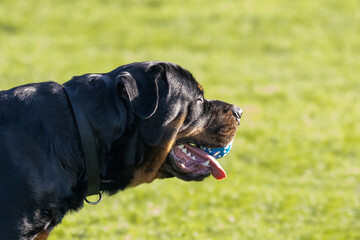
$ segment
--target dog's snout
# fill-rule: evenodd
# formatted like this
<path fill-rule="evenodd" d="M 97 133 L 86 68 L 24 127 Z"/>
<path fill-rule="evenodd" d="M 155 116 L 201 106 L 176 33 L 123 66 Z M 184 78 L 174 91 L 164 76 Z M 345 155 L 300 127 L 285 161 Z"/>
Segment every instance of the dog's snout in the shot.
<path fill-rule="evenodd" d="M 237 106 L 233 106 L 232 109 L 232 111 L 238 122 L 239 121 L 240 121 L 243 111 L 241 108 Z"/>

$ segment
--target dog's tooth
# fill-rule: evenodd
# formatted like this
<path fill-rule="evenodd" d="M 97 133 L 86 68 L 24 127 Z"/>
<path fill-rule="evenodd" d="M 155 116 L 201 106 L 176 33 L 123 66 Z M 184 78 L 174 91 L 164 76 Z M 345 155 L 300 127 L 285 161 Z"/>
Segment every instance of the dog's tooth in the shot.
<path fill-rule="evenodd" d="M 190 152 L 186 154 L 188 155 L 186 156 L 191 157 L 191 153 Z"/>
<path fill-rule="evenodd" d="M 209 166 L 210 162 L 210 160 L 206 160 L 208 161 L 201 163 L 202 166 Z"/>
<path fill-rule="evenodd" d="M 183 148 L 182 151 L 185 153 L 187 153 L 187 148 Z"/>
<path fill-rule="evenodd" d="M 177 146 L 179 149 L 183 149 L 184 147 L 184 145 L 179 145 Z"/>
<path fill-rule="evenodd" d="M 197 160 L 195 156 L 192 156 L 192 159 L 196 161 Z"/>

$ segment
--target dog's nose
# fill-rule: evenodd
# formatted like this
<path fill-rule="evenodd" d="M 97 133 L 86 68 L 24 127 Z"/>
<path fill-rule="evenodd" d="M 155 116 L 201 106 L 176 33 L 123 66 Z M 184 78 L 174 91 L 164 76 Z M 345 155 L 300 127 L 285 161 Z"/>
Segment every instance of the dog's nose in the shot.
<path fill-rule="evenodd" d="M 239 121 L 240 121 L 243 111 L 241 108 L 237 106 L 233 106 L 232 109 L 232 111 L 238 122 Z"/>

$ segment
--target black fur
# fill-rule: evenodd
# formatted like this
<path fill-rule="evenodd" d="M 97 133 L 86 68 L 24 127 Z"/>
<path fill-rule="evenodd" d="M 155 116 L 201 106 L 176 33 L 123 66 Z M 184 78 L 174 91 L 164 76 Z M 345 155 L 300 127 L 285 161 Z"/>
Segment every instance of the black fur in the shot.
<path fill-rule="evenodd" d="M 71 105 L 62 85 L 54 82 L 45 82 L 20 86 L 0 93 L 0 239 L 31 239 L 43 230 L 50 232 L 54 226 L 61 222 L 64 215 L 69 211 L 81 209 L 86 194 L 87 178 L 79 134 Z M 101 190 L 110 195 L 126 188 L 134 178 L 134 171 L 146 162 L 151 161 L 150 157 L 159 146 L 165 145 L 178 134 L 193 128 L 204 128 L 208 125 L 208 135 L 218 136 L 219 126 L 223 126 L 226 119 L 212 119 L 213 112 L 221 110 L 224 115 L 233 105 L 214 101 L 208 101 L 203 98 L 203 91 L 189 72 L 174 64 L 162 62 L 144 62 L 125 65 L 105 74 L 87 74 L 75 77 L 64 85 L 75 90 L 78 103 L 87 116 L 96 140 L 96 145 L 100 166 Z M 218 146 L 226 144 L 235 135 L 235 129 L 220 136 L 216 144 L 205 140 L 201 144 L 209 146 Z M 207 137 L 197 135 L 176 139 L 176 143 L 189 141 L 198 142 Z M 176 128 L 171 124 L 183 115 L 187 115 L 182 125 Z M 176 175 L 169 170 L 165 175 L 169 177 Z M 235 120 L 231 119 L 232 128 L 236 128 Z M 183 180 L 196 180 L 180 175 Z M 212 128 L 208 122 L 213 122 Z"/>

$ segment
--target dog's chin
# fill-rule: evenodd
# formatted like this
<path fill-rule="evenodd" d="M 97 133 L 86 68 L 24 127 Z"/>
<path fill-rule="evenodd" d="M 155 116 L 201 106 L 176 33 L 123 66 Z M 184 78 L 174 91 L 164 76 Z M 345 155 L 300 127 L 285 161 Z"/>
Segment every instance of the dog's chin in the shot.
<path fill-rule="evenodd" d="M 166 178 L 175 177 L 182 180 L 187 181 L 201 181 L 207 177 L 211 175 L 211 171 L 209 169 L 199 170 L 191 172 L 184 172 L 181 168 L 180 166 L 179 168 L 175 162 L 178 160 L 174 160 L 172 154 L 169 154 L 169 155 L 166 161 L 163 165 L 163 171 L 167 174 Z"/>
<path fill-rule="evenodd" d="M 226 178 L 226 174 L 225 172 L 217 160 L 199 147 L 194 145 L 186 144 L 182 144 L 176 145 L 171 149 L 166 161 L 163 165 L 163 170 L 169 174 L 183 180 L 188 181 L 200 181 L 207 177 L 211 175 L 216 179 L 220 180 Z"/>

